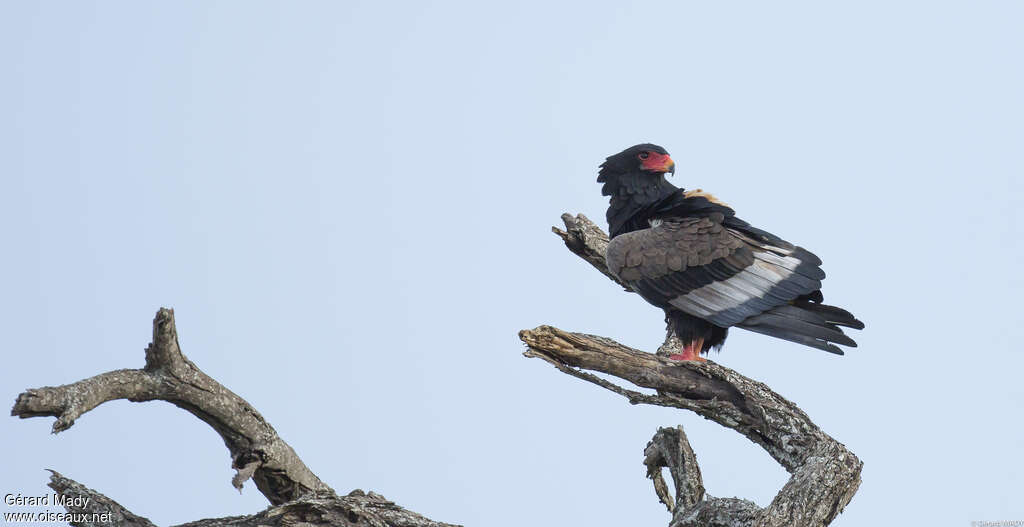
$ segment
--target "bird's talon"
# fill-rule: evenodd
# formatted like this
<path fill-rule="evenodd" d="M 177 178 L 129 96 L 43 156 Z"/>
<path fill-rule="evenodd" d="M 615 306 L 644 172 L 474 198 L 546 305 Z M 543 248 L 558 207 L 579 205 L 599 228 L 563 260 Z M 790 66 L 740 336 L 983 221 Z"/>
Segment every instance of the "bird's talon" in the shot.
<path fill-rule="evenodd" d="M 708 360 L 700 356 L 699 347 L 695 349 L 688 347 L 684 349 L 682 354 L 673 354 L 669 355 L 669 359 L 679 361 L 686 361 L 705 362 Z"/>

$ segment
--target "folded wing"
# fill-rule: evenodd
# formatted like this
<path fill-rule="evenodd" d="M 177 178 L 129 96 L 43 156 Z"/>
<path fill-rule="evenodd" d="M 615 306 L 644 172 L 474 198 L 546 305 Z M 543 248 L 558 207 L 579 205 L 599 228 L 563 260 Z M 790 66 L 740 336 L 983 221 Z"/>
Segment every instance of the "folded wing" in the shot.
<path fill-rule="evenodd" d="M 864 326 L 842 308 L 821 304 L 821 280 L 826 276 L 820 267 L 821 261 L 812 253 L 753 227 L 731 215 L 731 209 L 723 207 L 700 216 L 668 217 L 655 221 L 653 227 L 616 236 L 608 245 L 607 262 L 610 270 L 651 303 L 664 308 L 674 308 L 722 327 L 736 326 L 840 354 L 841 350 L 831 343 L 857 346 L 838 326 L 859 328 Z"/>

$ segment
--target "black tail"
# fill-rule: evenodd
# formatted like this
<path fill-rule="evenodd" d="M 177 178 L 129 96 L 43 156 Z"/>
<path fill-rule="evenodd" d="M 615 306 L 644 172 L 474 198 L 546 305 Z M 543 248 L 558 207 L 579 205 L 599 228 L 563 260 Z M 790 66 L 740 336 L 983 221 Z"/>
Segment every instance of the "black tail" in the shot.
<path fill-rule="evenodd" d="M 749 318 L 737 325 L 742 328 L 841 355 L 844 351 L 832 343 L 853 347 L 857 346 L 856 342 L 842 332 L 841 326 L 857 329 L 864 329 L 864 324 L 844 309 L 819 303 L 799 300 L 791 305 L 782 305 L 763 313 Z"/>

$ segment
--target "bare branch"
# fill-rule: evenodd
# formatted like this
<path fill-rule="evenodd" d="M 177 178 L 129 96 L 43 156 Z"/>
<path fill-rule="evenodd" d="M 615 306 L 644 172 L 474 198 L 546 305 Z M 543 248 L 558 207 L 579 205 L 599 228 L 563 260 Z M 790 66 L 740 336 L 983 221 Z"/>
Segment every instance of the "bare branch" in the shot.
<path fill-rule="evenodd" d="M 183 524 L 177 527 L 264 527 L 301 525 L 307 527 L 347 526 L 354 527 L 459 527 L 452 525 L 433 521 L 403 508 L 375 493 L 356 490 L 345 496 L 318 497 L 310 495 L 266 510 L 254 515 L 199 520 Z M 100 493 L 52 471 L 50 487 L 67 498 L 89 498 L 69 501 L 65 507 L 71 515 L 71 525 L 78 527 L 108 527 L 112 525 L 128 527 L 154 527 L 153 523 L 128 511 L 124 507 Z"/>
<path fill-rule="evenodd" d="M 524 354 L 531 357 L 543 355 L 548 359 L 569 367 L 602 372 L 622 378 L 638 386 L 658 390 L 657 395 L 647 395 L 642 402 L 691 410 L 724 426 L 735 429 L 763 447 L 790 472 L 800 466 L 810 453 L 808 447 L 816 444 L 824 436 L 795 405 L 775 393 L 763 384 L 746 378 L 731 370 L 713 362 L 675 361 L 627 347 L 604 337 L 568 332 L 549 326 L 541 326 L 532 330 L 520 331 L 520 337 L 530 349 Z M 770 438 L 763 432 L 770 426 L 787 435 Z"/>
<path fill-rule="evenodd" d="M 51 470 L 51 477 L 48 486 L 58 494 L 68 499 L 64 506 L 71 516 L 69 523 L 78 527 L 107 527 L 114 525 L 125 527 L 156 527 L 148 519 L 135 515 L 113 500 L 100 493 L 88 488 L 77 482 L 63 476 L 58 472 Z"/>
<path fill-rule="evenodd" d="M 700 470 L 695 455 L 681 425 L 676 428 L 660 428 L 645 449 L 645 464 L 648 468 L 648 477 L 655 479 L 656 492 L 671 511 L 691 509 L 703 500 L 705 493 Z M 662 491 L 657 489 L 662 467 L 668 467 L 672 476 L 676 492 L 676 500 L 666 499 Z M 665 486 L 663 479 L 660 486 Z"/>
<path fill-rule="evenodd" d="M 605 262 L 605 255 L 609 239 L 606 233 L 584 215 L 580 214 L 575 217 L 565 212 L 561 217 L 566 227 L 565 232 L 553 226 L 552 231 L 562 239 L 568 249 L 585 260 L 601 272 L 607 277 L 622 286 L 626 291 L 632 291 L 627 285 L 609 272 Z"/>
<path fill-rule="evenodd" d="M 520 337 L 529 348 L 525 356 L 542 358 L 564 370 L 575 370 L 574 376 L 590 375 L 580 369 L 602 372 L 624 379 L 638 386 L 656 390 L 657 394 L 644 394 L 623 388 L 596 377 L 588 380 L 626 397 L 633 403 L 645 403 L 691 410 L 706 418 L 739 432 L 763 448 L 793 475 L 772 504 L 757 515 L 757 523 L 746 523 L 741 525 L 801 526 L 827 525 L 851 499 L 860 483 L 861 462 L 842 445 L 825 434 L 795 405 L 761 384 L 713 362 L 674 361 L 627 347 L 602 337 L 568 332 L 548 326 L 541 326 L 532 330 L 520 331 Z M 713 500 L 704 501 L 691 511 L 685 502 L 695 503 L 700 493 L 692 479 L 679 492 L 683 505 L 677 497 L 676 518 L 704 522 L 708 519 L 704 510 L 726 505 L 746 511 L 750 507 Z M 677 485 L 688 480 L 683 455 L 677 467 Z M 678 525 L 702 525 L 706 523 L 682 523 Z M 691 466 L 696 468 L 695 458 Z"/>
<path fill-rule="evenodd" d="M 246 479 L 252 478 L 261 491 L 274 506 L 257 515 L 205 520 L 184 524 L 191 527 L 304 525 L 312 527 L 334 525 L 358 527 L 458 527 L 431 520 L 401 507 L 377 494 L 357 490 L 340 497 L 311 471 L 265 419 L 247 402 L 208 376 L 183 355 L 179 347 L 173 310 L 161 308 L 153 322 L 153 340 L 146 350 L 145 368 L 111 371 L 65 386 L 31 389 L 19 395 L 11 413 L 22 418 L 45 416 L 57 417 L 52 432 L 57 433 L 70 428 L 80 416 L 107 401 L 125 399 L 136 402 L 155 400 L 168 401 L 200 418 L 220 434 L 231 454 L 236 474 L 231 483 L 239 490 Z M 74 515 L 71 525 L 90 527 L 111 524 L 133 527 L 152 527 L 151 522 L 130 512 L 105 496 L 53 471 L 50 486 L 61 495 L 90 499 L 63 505 Z"/>
<path fill-rule="evenodd" d="M 143 369 L 111 371 L 65 386 L 32 389 L 20 394 L 12 410 L 12 415 L 22 417 L 55 416 L 53 432 L 57 433 L 70 428 L 78 417 L 107 401 L 126 399 L 134 402 L 164 400 L 188 411 L 214 428 L 222 437 L 232 456 L 233 467 L 252 477 L 260 491 L 274 504 L 279 504 L 310 494 L 333 494 L 333 490 L 325 484 L 311 471 L 265 419 L 244 400 L 205 374 L 183 355 L 178 344 L 173 310 L 161 308 L 153 322 L 153 340 L 146 350 L 146 364 Z M 239 488 L 241 483 L 236 476 L 234 483 Z"/>

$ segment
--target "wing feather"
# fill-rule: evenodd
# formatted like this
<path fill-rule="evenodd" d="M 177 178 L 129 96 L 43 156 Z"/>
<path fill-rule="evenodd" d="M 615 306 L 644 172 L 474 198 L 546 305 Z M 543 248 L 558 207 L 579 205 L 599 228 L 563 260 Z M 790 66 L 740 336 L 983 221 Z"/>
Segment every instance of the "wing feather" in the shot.
<path fill-rule="evenodd" d="M 722 327 L 737 326 L 833 352 L 841 352 L 832 343 L 853 346 L 857 345 L 836 324 L 854 328 L 863 325 L 844 310 L 809 301 L 820 298 L 821 281 L 826 275 L 820 268 L 821 260 L 812 253 L 735 218 L 729 208 L 723 213 L 719 207 L 697 217 L 663 217 L 651 227 L 619 235 L 612 239 L 607 249 L 607 262 L 610 270 L 650 302 L 664 308 L 675 308 Z"/>

